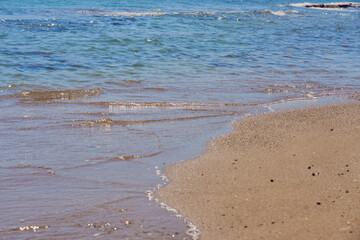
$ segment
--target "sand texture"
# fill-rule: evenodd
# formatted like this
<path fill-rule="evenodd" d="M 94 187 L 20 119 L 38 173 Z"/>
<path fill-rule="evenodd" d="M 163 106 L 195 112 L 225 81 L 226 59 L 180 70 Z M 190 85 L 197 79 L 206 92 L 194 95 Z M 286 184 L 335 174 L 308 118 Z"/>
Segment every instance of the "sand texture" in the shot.
<path fill-rule="evenodd" d="M 193 160 L 179 163 L 167 168 L 165 172 L 172 182 L 157 193 L 157 197 L 178 210 L 200 228 L 202 235 L 201 239 L 323 239 L 360 239 L 360 103 L 346 103 L 330 106 L 296 110 L 247 117 L 234 125 L 234 132 L 214 140 L 209 145 L 205 154 Z"/>

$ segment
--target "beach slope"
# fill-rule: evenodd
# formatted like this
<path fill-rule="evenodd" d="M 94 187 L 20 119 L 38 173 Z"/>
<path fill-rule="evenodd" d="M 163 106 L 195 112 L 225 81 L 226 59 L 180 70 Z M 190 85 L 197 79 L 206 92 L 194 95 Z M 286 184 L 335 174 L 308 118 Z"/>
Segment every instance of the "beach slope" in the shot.
<path fill-rule="evenodd" d="M 202 239 L 346 239 L 360 239 L 360 103 L 346 103 L 331 106 L 303 109 L 246 117 L 235 124 L 233 132 L 212 141 L 204 155 L 192 160 L 179 163 L 167 168 L 164 172 L 171 178 L 171 183 L 157 192 L 157 197 L 178 210 L 202 230 Z"/>

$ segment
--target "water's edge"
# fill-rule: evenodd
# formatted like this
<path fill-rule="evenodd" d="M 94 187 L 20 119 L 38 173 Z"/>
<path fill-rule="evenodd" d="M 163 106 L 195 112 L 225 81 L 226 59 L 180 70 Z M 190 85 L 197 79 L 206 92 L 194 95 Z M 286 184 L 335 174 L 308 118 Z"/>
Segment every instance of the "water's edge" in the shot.
<path fill-rule="evenodd" d="M 156 165 L 155 170 L 156 175 L 160 177 L 162 181 L 162 184 L 159 184 L 152 188 L 152 189 L 145 192 L 146 196 L 150 201 L 154 201 L 158 206 L 166 210 L 172 215 L 183 220 L 187 225 L 188 229 L 185 234 L 189 235 L 193 240 L 201 239 L 201 229 L 197 226 L 188 218 L 182 215 L 180 211 L 170 206 L 164 201 L 156 196 L 157 191 L 161 189 L 166 190 L 166 186 L 171 182 L 171 178 L 165 175 L 166 169 L 182 163 L 183 162 L 191 161 L 195 159 L 204 154 L 207 150 L 207 146 L 211 144 L 209 141 L 204 148 L 203 153 L 199 155 L 189 159 L 174 163 L 161 169 Z M 318 98 L 312 99 L 303 100 L 305 99 L 298 100 L 296 99 L 265 104 L 261 105 L 268 110 L 267 112 L 255 114 L 255 115 L 267 114 L 274 112 L 283 112 L 288 110 L 297 109 L 311 108 L 330 105 L 339 104 L 347 102 L 355 102 L 355 100 L 349 100 L 348 98 L 340 97 L 322 97 Z M 253 116 L 254 114 L 245 114 L 243 117 L 236 119 L 236 122 L 241 120 L 249 116 Z M 221 137 L 233 131 L 231 130 L 221 134 L 220 138 Z M 236 123 L 234 122 L 230 124 L 233 126 Z"/>

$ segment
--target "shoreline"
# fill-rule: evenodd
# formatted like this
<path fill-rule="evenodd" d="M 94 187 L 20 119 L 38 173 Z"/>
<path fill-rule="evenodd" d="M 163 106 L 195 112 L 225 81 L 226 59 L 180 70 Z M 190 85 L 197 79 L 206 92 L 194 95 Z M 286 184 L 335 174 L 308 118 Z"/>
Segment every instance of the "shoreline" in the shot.
<path fill-rule="evenodd" d="M 211 141 L 206 152 L 201 156 L 192 160 L 178 163 L 165 169 L 165 173 L 172 181 L 156 193 L 156 197 L 170 206 L 180 211 L 183 216 L 191 220 L 202 232 L 202 239 L 355 239 L 360 238 L 360 194 L 359 187 L 360 179 L 358 175 L 360 158 L 360 102 L 355 102 L 310 108 L 290 110 L 246 117 L 235 124 L 233 132 Z"/>

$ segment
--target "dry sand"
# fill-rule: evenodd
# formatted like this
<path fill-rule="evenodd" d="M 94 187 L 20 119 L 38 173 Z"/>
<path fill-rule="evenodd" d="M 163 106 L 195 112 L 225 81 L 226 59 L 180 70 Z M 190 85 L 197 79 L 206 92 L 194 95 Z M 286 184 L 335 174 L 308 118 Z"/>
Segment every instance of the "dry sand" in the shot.
<path fill-rule="evenodd" d="M 326 239 L 360 239 L 360 103 L 347 103 L 331 106 L 297 110 L 248 117 L 238 122 L 234 127 L 234 132 L 212 141 L 204 155 L 193 160 L 180 163 L 167 168 L 165 172 L 170 178 L 172 182 L 157 193 L 157 197 L 178 210 L 202 230 L 202 239 Z"/>

